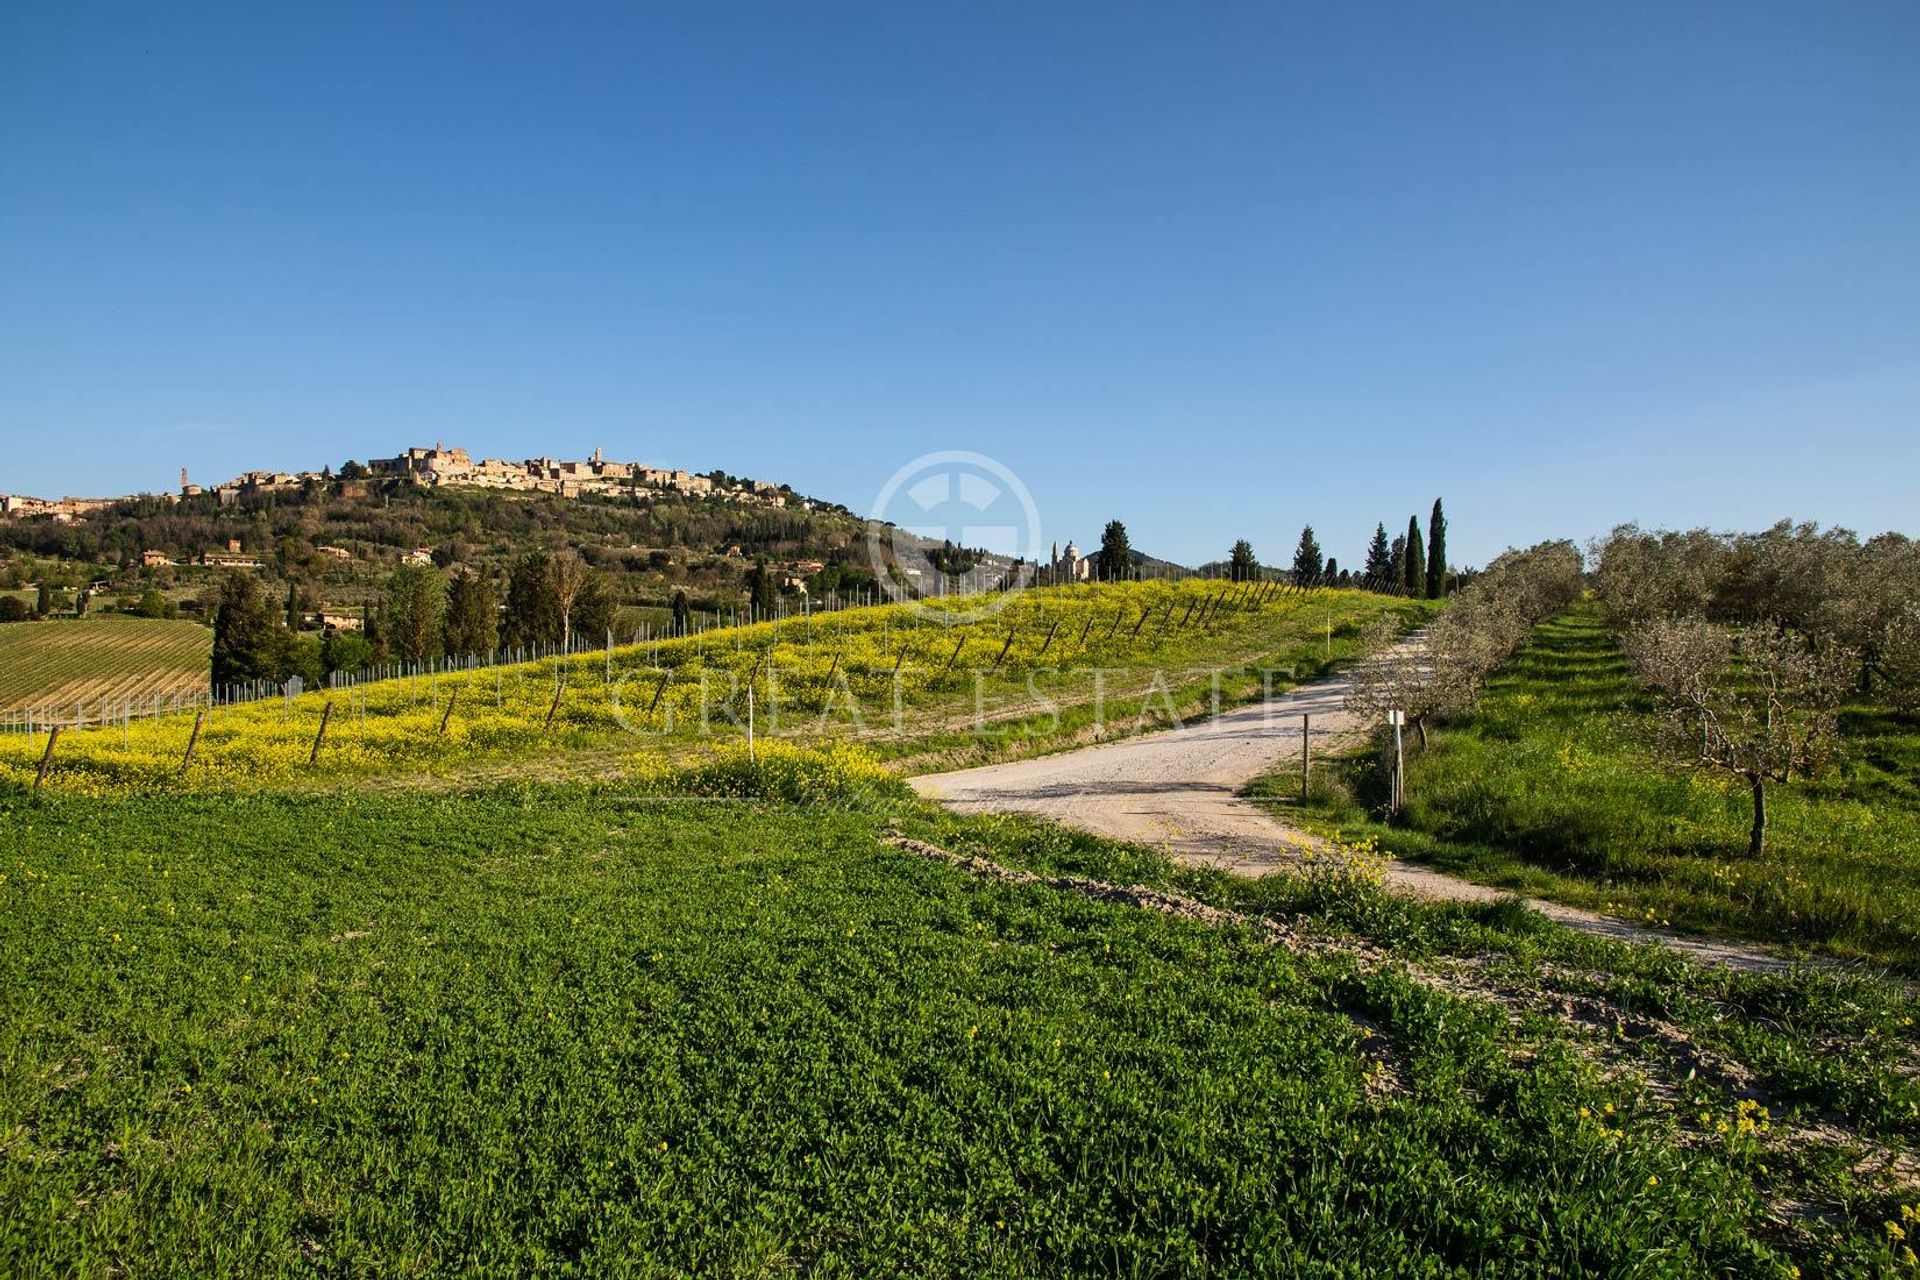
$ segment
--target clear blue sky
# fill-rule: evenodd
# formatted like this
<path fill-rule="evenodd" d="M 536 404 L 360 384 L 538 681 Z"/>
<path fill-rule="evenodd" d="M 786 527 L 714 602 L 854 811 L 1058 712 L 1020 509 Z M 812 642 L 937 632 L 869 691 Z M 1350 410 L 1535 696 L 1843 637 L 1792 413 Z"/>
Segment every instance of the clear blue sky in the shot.
<path fill-rule="evenodd" d="M 1619 521 L 1751 527 L 1784 515 L 1920 533 L 1920 5 L 1888 3 L 1285 5 L 868 5 L 12 4 L 0 19 L 0 491 L 62 494 L 169 488 L 181 465 L 210 481 L 249 467 L 311 467 L 442 439 L 491 455 L 608 455 L 770 477 L 864 509 L 895 468 L 927 449 L 979 449 L 1025 478 L 1052 537 L 1091 541 L 1109 515 L 1126 519 L 1137 547 L 1192 562 L 1243 536 L 1278 561 L 1310 520 L 1330 552 L 1353 564 L 1370 530 L 1447 498 L 1457 559 L 1480 561 L 1510 542 L 1596 533 Z"/>

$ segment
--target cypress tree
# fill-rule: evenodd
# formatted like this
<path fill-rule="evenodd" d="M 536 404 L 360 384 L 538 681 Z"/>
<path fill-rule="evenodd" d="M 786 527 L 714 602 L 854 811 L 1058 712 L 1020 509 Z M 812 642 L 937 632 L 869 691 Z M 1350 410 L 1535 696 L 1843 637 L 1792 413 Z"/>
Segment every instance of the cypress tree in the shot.
<path fill-rule="evenodd" d="M 1293 579 L 1296 584 L 1308 585 L 1318 581 L 1323 573 L 1322 552 L 1311 524 L 1303 528 L 1293 561 Z"/>
<path fill-rule="evenodd" d="M 1096 557 L 1096 572 L 1102 581 L 1128 581 L 1134 576 L 1133 561 L 1129 538 L 1124 524 L 1118 520 L 1111 520 L 1105 527 Z"/>
<path fill-rule="evenodd" d="M 1445 596 L 1447 572 L 1445 543 L 1446 525 L 1441 499 L 1436 497 L 1431 510 L 1426 551 L 1427 556 L 1426 573 L 1426 596 L 1431 599 L 1439 599 Z"/>
<path fill-rule="evenodd" d="M 550 580 L 550 558 L 543 550 L 527 552 L 514 566 L 509 576 L 505 622 L 505 642 L 511 646 L 554 644 L 559 638 L 561 629 L 559 608 L 552 592 Z"/>
<path fill-rule="evenodd" d="M 1404 588 L 1406 556 L 1406 538 L 1404 534 L 1394 536 L 1391 546 L 1385 585 L 1387 590 L 1398 591 Z"/>
<path fill-rule="evenodd" d="M 589 645 L 604 643 L 608 638 L 617 616 L 619 601 L 612 584 L 605 574 L 590 569 L 580 590 L 573 611 L 573 629 Z M 770 573 L 769 577 L 777 591 L 777 582 Z"/>
<path fill-rule="evenodd" d="M 1417 517 L 1410 517 L 1406 539 L 1405 575 L 1403 584 L 1409 594 L 1418 597 L 1426 593 L 1426 566 L 1423 540 Z"/>
<path fill-rule="evenodd" d="M 463 570 L 453 578 L 449 587 L 445 623 L 445 642 L 448 653 L 457 657 L 490 655 L 498 646 L 498 608 L 493 582 L 468 570 Z"/>
<path fill-rule="evenodd" d="M 447 605 L 446 583 L 437 570 L 423 564 L 398 568 L 387 582 L 385 612 L 386 620 L 385 637 L 394 656 L 406 661 L 422 661 L 439 657 L 443 650 L 443 630 Z"/>
<path fill-rule="evenodd" d="M 244 681 L 274 678 L 278 650 L 275 620 L 256 579 L 247 572 L 229 573 L 220 586 L 220 600 L 215 617 L 210 679 L 215 690 Z"/>
<path fill-rule="evenodd" d="M 1391 579 L 1393 564 L 1389 540 L 1382 522 L 1376 524 L 1376 531 L 1368 548 L 1364 571 L 1365 576 L 1377 586 L 1385 586 Z"/>
<path fill-rule="evenodd" d="M 750 604 L 758 618 L 764 619 L 774 616 L 777 612 L 779 600 L 777 581 L 774 574 L 764 561 L 760 561 L 746 574 L 746 586 Z"/>
<path fill-rule="evenodd" d="M 1249 540 L 1239 539 L 1232 545 L 1229 561 L 1230 579 L 1235 582 L 1252 580 L 1258 576 L 1258 563 Z"/>

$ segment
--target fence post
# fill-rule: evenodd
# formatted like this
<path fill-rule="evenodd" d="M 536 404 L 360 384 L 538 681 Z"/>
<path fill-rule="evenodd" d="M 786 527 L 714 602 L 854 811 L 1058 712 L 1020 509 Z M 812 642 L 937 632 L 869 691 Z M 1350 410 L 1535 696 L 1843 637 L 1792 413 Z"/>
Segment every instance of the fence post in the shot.
<path fill-rule="evenodd" d="M 993 670 L 997 669 L 1009 651 L 1017 633 L 1017 628 L 1010 628 L 1007 638 L 993 665 Z"/>
<path fill-rule="evenodd" d="M 311 749 L 308 763 L 310 767 L 317 763 L 318 755 L 324 740 L 330 719 L 334 709 L 334 704 L 331 700 L 324 704 L 320 725 Z"/>
<path fill-rule="evenodd" d="M 181 774 L 184 776 L 192 762 L 198 738 L 200 734 L 204 720 L 204 711 L 196 712 L 196 718 L 184 756 L 181 767 Z"/>
<path fill-rule="evenodd" d="M 38 794 L 50 768 L 51 762 L 61 729 L 61 725 L 55 724 L 50 729 L 49 739 L 38 768 L 33 790 L 35 795 Z"/>
<path fill-rule="evenodd" d="M 1306 805 L 1309 797 L 1310 783 L 1310 765 L 1311 761 L 1310 748 L 1310 714 L 1302 714 L 1301 805 Z"/>
<path fill-rule="evenodd" d="M 452 692 L 437 731 L 436 738 L 443 738 L 447 729 L 450 719 L 458 700 L 460 690 L 457 686 Z"/>

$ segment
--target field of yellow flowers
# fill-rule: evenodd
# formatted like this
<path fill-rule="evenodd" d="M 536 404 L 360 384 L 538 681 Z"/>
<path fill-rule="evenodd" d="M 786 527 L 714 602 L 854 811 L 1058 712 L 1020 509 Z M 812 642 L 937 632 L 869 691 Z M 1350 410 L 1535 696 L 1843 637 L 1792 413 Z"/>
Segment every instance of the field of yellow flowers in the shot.
<path fill-rule="evenodd" d="M 1090 686 L 1089 672 L 1117 682 L 1128 672 L 1167 669 L 1183 680 L 1219 662 L 1294 652 L 1293 663 L 1347 654 L 1367 621 L 1388 608 L 1416 617 L 1424 606 L 1346 590 L 1285 594 L 1262 586 L 1196 581 L 1095 585 L 1024 592 L 984 620 L 950 621 L 969 601 L 862 609 L 708 632 L 700 636 L 455 674 L 421 676 L 132 722 L 62 732 L 41 785 L 45 791 L 97 795 L 232 789 L 391 771 L 454 772 L 476 761 L 526 757 L 621 738 L 636 752 L 672 753 L 744 736 L 750 720 L 760 737 L 905 736 L 943 707 L 963 719 L 971 708 L 1057 693 L 1062 701 Z M 0 786 L 30 787 L 39 775 L 48 737 L 44 734 L 0 737 Z"/>

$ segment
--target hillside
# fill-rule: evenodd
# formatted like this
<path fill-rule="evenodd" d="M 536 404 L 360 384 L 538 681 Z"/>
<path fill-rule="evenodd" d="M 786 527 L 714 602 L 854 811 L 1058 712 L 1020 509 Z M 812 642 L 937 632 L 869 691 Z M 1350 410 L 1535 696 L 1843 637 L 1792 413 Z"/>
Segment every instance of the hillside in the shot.
<path fill-rule="evenodd" d="M 1424 616 L 1429 605 L 1352 591 L 1289 592 L 1280 586 L 1186 580 L 1035 589 L 1012 596 L 996 614 L 968 620 L 956 617 L 963 603 L 849 609 L 555 659 L 420 675 L 212 710 L 188 770 L 181 765 L 195 717 L 191 714 L 65 734 L 44 782 L 48 789 L 100 793 L 264 785 L 411 771 L 453 777 L 515 761 L 538 771 L 629 764 L 632 757 L 675 758 L 745 736 L 751 691 L 759 735 L 810 741 L 856 738 L 889 757 L 936 757 L 956 762 L 1072 743 L 1079 734 L 1127 731 L 1254 698 L 1351 655 L 1370 623 Z M 0 738 L 0 781 L 28 782 L 38 771 L 36 740 Z"/>
<path fill-rule="evenodd" d="M 105 616 L 40 624 L 0 623 L 0 716 L 24 707 L 71 710 L 75 704 L 134 703 L 183 694 L 202 694 L 207 688 L 211 631 L 197 623 Z"/>
<path fill-rule="evenodd" d="M 143 498 L 121 502 L 69 524 L 43 519 L 0 520 L 0 547 L 46 559 L 98 567 L 119 586 L 159 585 L 175 594 L 217 576 L 196 562 L 232 554 L 260 562 L 271 575 L 313 583 L 331 605 L 355 606 L 375 587 L 380 569 L 391 569 L 408 553 L 426 549 L 438 562 L 498 571 L 524 551 L 564 542 L 618 582 L 625 600 L 662 602 L 676 588 L 704 595 L 735 594 L 755 559 L 786 567 L 809 561 L 847 565 L 855 576 L 865 575 L 864 524 L 841 507 L 784 508 L 641 490 L 628 497 L 575 497 L 372 480 L 245 496 L 225 505 L 210 493 L 174 502 Z M 141 569 L 142 556 L 150 551 L 173 563 Z"/>

